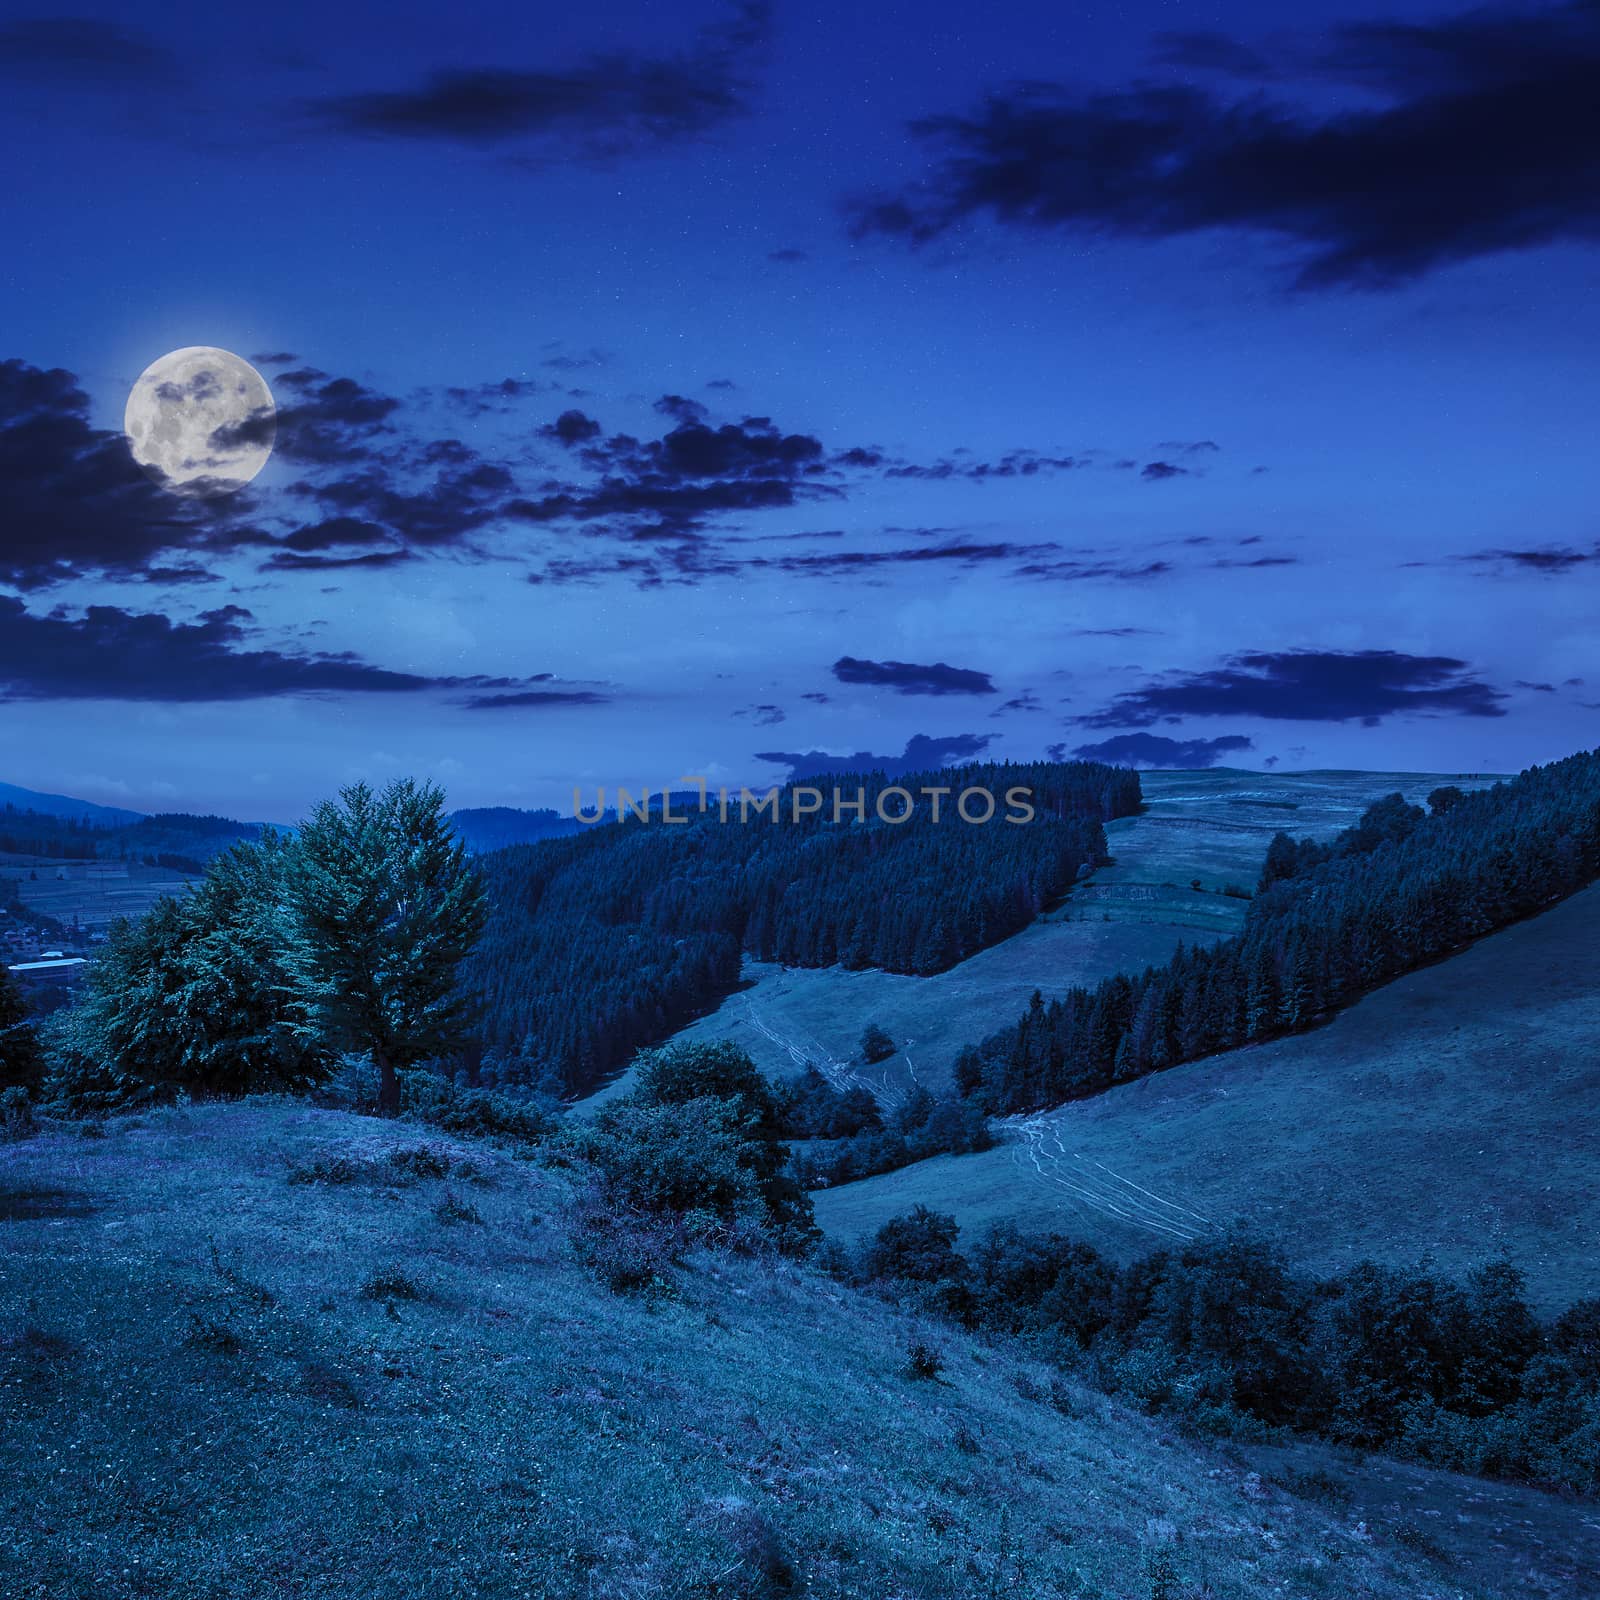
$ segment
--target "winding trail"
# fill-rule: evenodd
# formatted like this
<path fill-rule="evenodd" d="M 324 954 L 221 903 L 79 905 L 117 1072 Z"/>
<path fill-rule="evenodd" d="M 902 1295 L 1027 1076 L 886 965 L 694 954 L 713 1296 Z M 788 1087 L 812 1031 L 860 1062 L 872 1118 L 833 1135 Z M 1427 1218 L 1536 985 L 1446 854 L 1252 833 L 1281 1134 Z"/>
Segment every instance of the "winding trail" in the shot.
<path fill-rule="evenodd" d="M 888 1064 L 884 1062 L 881 1081 L 876 1081 L 864 1075 L 849 1063 L 835 1058 L 818 1040 L 803 1034 L 789 1037 L 775 1031 L 762 1017 L 751 1000 L 746 996 L 746 1007 L 749 1023 L 767 1040 L 784 1050 L 798 1068 L 815 1066 L 835 1090 L 842 1091 L 857 1087 L 866 1089 L 886 1109 L 898 1108 L 906 1098 L 906 1089 L 890 1082 Z M 913 1068 L 910 1075 L 915 1083 L 916 1076 Z"/>
<path fill-rule="evenodd" d="M 1035 1181 L 1057 1187 L 1074 1202 L 1101 1215 L 1162 1236 L 1190 1243 L 1217 1226 L 1213 1219 L 1159 1195 L 1080 1152 L 1068 1149 L 1063 1139 L 1065 1118 L 1059 1114 L 1038 1114 L 1002 1122 L 1001 1127 L 1019 1136 L 1012 1143 L 1013 1158 L 1019 1169 Z"/>

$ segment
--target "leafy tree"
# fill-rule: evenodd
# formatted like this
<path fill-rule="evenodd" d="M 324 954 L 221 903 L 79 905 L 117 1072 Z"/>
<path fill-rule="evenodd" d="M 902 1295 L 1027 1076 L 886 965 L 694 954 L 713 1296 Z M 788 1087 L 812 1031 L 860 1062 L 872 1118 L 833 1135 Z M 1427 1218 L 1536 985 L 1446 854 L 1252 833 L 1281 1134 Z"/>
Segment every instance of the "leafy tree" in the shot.
<path fill-rule="evenodd" d="M 195 1094 L 236 1094 L 271 1088 L 304 1088 L 328 1075 L 332 1056 L 315 1036 L 294 975 L 298 934 L 285 903 L 287 865 L 293 849 L 280 837 L 269 833 L 258 844 L 239 844 L 213 859 L 199 885 L 181 898 L 163 897 L 144 917 L 117 925 L 102 956 L 90 967 L 85 997 L 69 1021 L 67 1052 L 80 1058 L 73 1072 L 81 1079 L 88 1064 L 150 1084 L 183 1086 Z"/>
<path fill-rule="evenodd" d="M 678 1043 L 640 1058 L 636 1091 L 623 1104 L 638 1108 L 638 1126 L 676 1127 L 674 1119 L 651 1121 L 647 1113 L 660 1108 L 685 1109 L 694 1116 L 714 1117 L 725 1136 L 737 1142 L 737 1165 L 750 1175 L 765 1212 L 765 1224 L 786 1247 L 807 1243 L 815 1232 L 810 1200 L 786 1170 L 791 1152 L 782 1141 L 779 1100 L 746 1051 L 725 1040 L 706 1043 Z"/>
<path fill-rule="evenodd" d="M 380 1080 L 379 1108 L 392 1113 L 399 1105 L 397 1070 L 447 1052 L 460 1042 L 468 1008 L 457 986 L 457 970 L 484 926 L 484 886 L 443 816 L 443 794 L 435 786 L 402 779 L 379 793 L 360 783 L 318 806 L 300 831 L 286 886 L 302 935 L 295 952 L 303 991 L 326 1038 L 344 1048 L 370 1052 Z"/>
<path fill-rule="evenodd" d="M 4 966 L 0 966 L 0 1088 L 20 1087 L 33 1091 L 40 1085 L 44 1071 L 44 1062 L 25 997 L 10 973 Z"/>
<path fill-rule="evenodd" d="M 862 1034 L 860 1044 L 861 1055 L 868 1064 L 875 1064 L 891 1057 L 897 1052 L 894 1040 L 880 1024 L 874 1022 L 867 1025 Z"/>
<path fill-rule="evenodd" d="M 954 1217 L 918 1204 L 907 1214 L 891 1219 L 880 1227 L 863 1263 L 869 1276 L 931 1282 L 965 1275 L 966 1263 L 954 1247 L 960 1229 Z"/>

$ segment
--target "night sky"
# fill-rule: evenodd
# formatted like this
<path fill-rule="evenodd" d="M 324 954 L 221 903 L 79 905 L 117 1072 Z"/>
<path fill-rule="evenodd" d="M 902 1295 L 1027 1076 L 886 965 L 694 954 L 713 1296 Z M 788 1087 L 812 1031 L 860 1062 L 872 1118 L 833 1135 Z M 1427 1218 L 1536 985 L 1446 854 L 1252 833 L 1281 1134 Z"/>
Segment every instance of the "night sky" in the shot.
<path fill-rule="evenodd" d="M 1342 5 L 1249 3 L 668 5 L 300 4 L 231 9 L 176 0 L 158 9 L 0 15 L 0 238 L 0 780 L 124 805 L 286 820 L 342 782 L 435 777 L 456 804 L 570 804 L 574 784 L 765 783 L 862 752 L 886 766 L 1085 752 L 1149 765 L 1510 771 L 1600 742 L 1597 350 L 1600 346 L 1600 9 Z M 211 500 L 173 495 L 137 470 L 120 429 L 130 385 L 151 360 L 185 345 L 221 345 L 256 363 L 280 408 L 274 457 L 248 490 Z"/>

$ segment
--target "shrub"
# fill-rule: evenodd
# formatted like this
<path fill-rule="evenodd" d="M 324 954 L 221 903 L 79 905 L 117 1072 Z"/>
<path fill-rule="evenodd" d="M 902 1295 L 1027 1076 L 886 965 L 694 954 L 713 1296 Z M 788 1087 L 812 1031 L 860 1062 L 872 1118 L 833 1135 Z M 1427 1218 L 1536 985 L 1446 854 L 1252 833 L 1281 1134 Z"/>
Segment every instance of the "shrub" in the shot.
<path fill-rule="evenodd" d="M 435 1219 L 443 1225 L 470 1224 L 483 1224 L 483 1217 L 476 1207 L 459 1199 L 453 1191 L 447 1190 L 444 1196 L 434 1208 Z"/>
<path fill-rule="evenodd" d="M 451 1163 L 447 1156 L 429 1146 L 421 1145 L 394 1150 L 388 1155 L 387 1164 L 398 1177 L 413 1180 L 442 1179 L 450 1173 Z"/>
<path fill-rule="evenodd" d="M 883 1223 L 865 1255 L 863 1266 L 869 1277 L 934 1282 L 963 1275 L 966 1263 L 953 1247 L 960 1228 L 953 1217 L 918 1204 L 911 1212 Z"/>
<path fill-rule="evenodd" d="M 19 1086 L 13 1086 L 0 1091 L 0 1140 L 21 1140 L 30 1137 L 39 1130 L 33 1114 L 32 1104 L 27 1090 Z"/>
<path fill-rule="evenodd" d="M 678 1265 L 690 1241 L 683 1225 L 674 1218 L 616 1211 L 595 1195 L 578 1211 L 572 1237 L 575 1253 L 588 1270 L 613 1293 L 666 1294 L 673 1288 L 672 1269 Z"/>
<path fill-rule="evenodd" d="M 423 1290 L 417 1282 L 397 1267 L 390 1267 L 376 1271 L 366 1280 L 360 1292 L 362 1298 L 374 1300 L 404 1301 L 415 1301 L 423 1298 Z"/>
<path fill-rule="evenodd" d="M 860 1042 L 861 1055 L 868 1064 L 875 1064 L 894 1056 L 897 1048 L 893 1039 L 879 1023 L 869 1023 L 864 1030 Z"/>
<path fill-rule="evenodd" d="M 308 1185 L 312 1184 L 343 1185 L 358 1183 L 370 1177 L 372 1169 L 371 1163 L 357 1161 L 344 1155 L 324 1156 L 316 1157 L 307 1162 L 291 1162 L 288 1167 L 287 1180 L 291 1185 Z"/>
<path fill-rule="evenodd" d="M 412 1114 L 419 1119 L 457 1136 L 504 1139 L 524 1145 L 537 1143 L 545 1139 L 559 1127 L 559 1119 L 540 1104 L 517 1101 L 508 1096 L 480 1090 L 450 1091 L 447 1097 L 413 1106 Z"/>
<path fill-rule="evenodd" d="M 917 1380 L 934 1381 L 940 1378 L 945 1366 L 943 1355 L 937 1348 L 922 1340 L 912 1340 L 907 1349 L 906 1375 Z"/>
<path fill-rule="evenodd" d="M 243 1348 L 242 1343 L 232 1328 L 223 1322 L 191 1313 L 191 1324 L 183 1342 L 190 1347 L 228 1356 L 238 1355 Z"/>

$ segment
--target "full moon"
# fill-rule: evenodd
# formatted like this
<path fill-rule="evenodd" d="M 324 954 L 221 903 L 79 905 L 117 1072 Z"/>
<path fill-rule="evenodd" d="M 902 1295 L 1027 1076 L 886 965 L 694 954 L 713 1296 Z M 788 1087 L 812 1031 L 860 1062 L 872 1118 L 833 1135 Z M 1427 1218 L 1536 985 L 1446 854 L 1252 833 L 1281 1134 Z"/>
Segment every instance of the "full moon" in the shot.
<path fill-rule="evenodd" d="M 251 481 L 268 461 L 276 434 L 276 409 L 266 381 L 246 360 L 224 349 L 203 346 L 182 348 L 162 356 L 145 369 L 131 390 L 125 409 L 124 428 L 134 460 L 156 481 L 174 492 L 191 495 L 231 494 Z"/>

